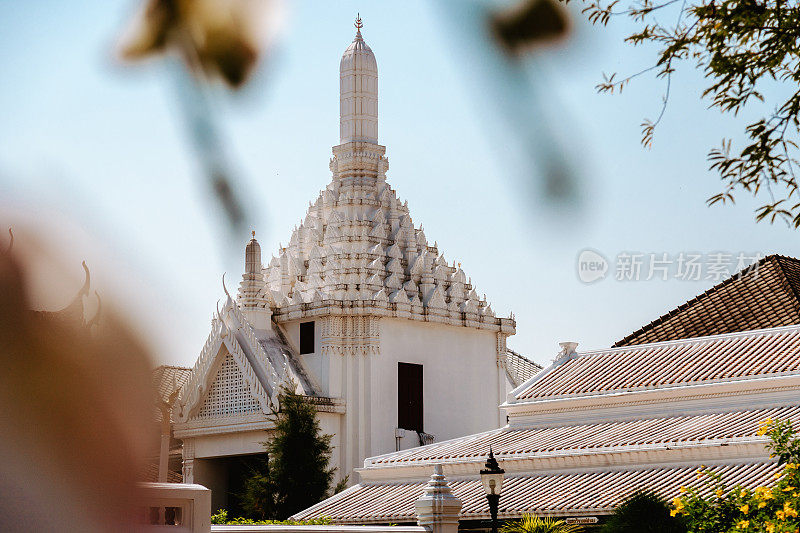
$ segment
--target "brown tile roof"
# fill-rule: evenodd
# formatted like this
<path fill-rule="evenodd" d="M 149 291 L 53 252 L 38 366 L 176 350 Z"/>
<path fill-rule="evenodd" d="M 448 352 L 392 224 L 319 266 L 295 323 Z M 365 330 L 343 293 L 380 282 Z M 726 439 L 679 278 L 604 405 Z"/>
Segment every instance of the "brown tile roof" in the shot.
<path fill-rule="evenodd" d="M 660 389 L 664 388 L 726 382 L 737 380 L 800 374 L 800 325 L 780 328 L 674 341 L 606 349 L 577 354 L 569 357 L 540 372 L 524 389 L 515 391 L 516 401 L 526 401 Z"/>
<path fill-rule="evenodd" d="M 527 474 L 506 474 L 499 507 L 499 518 L 514 518 L 526 513 L 554 516 L 608 514 L 626 497 L 636 490 L 649 488 L 666 498 L 672 498 L 682 486 L 696 486 L 701 494 L 708 495 L 715 487 L 697 481 L 697 466 L 673 465 L 646 466 L 597 471 L 585 471 L 542 472 Z M 362 523 L 415 522 L 416 518 L 414 503 L 423 493 L 425 482 L 419 481 L 364 483 L 358 484 L 293 516 L 297 519 L 328 517 L 335 523 Z M 748 489 L 774 482 L 773 475 L 780 470 L 776 462 L 763 460 L 711 466 L 707 469 L 720 474 L 729 486 L 740 485 Z M 448 479 L 453 494 L 463 501 L 461 520 L 484 519 L 489 517 L 485 493 L 479 479 L 475 477 Z M 476 463 L 476 471 L 482 465 Z"/>
<path fill-rule="evenodd" d="M 626 346 L 697 337 L 800 324 L 800 260 L 780 255 L 770 255 L 762 259 L 754 265 L 743 270 L 615 343 L 614 346 Z"/>
<path fill-rule="evenodd" d="M 618 452 L 645 449 L 662 449 L 666 447 L 698 446 L 718 443 L 766 441 L 764 437 L 757 437 L 760 422 L 766 419 L 787 419 L 796 424 L 800 421 L 800 405 L 685 415 L 668 416 L 621 421 L 611 421 L 543 427 L 506 427 L 486 432 L 369 458 L 363 463 L 366 468 L 427 464 L 483 461 L 490 446 L 499 461 L 550 455 L 563 456 L 566 451 L 570 454 Z"/>

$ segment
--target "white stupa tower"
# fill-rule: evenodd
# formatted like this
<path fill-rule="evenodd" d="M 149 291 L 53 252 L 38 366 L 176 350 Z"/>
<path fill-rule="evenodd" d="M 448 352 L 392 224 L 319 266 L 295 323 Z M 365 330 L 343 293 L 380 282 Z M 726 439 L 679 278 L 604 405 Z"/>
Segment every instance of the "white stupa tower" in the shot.
<path fill-rule="evenodd" d="M 316 399 L 322 430 L 333 435 L 333 461 L 340 477 L 352 474 L 370 456 L 495 428 L 506 423 L 498 407 L 510 390 L 532 375 L 539 367 L 506 348 L 506 338 L 516 332 L 514 319 L 496 317 L 486 299 L 480 296 L 459 264 L 447 261 L 436 243 L 429 242 L 423 229 L 414 225 L 406 202 L 401 201 L 386 180 L 388 165 L 384 146 L 378 144 L 378 71 L 375 56 L 363 37 L 360 17 L 355 37 L 340 61 L 340 144 L 333 147 L 330 181 L 313 202 L 285 245 L 281 245 L 265 267 L 261 265 L 261 248 L 254 235 L 246 247 L 245 271 L 236 300 L 230 296 L 212 324 L 212 333 L 184 390 L 175 434 L 184 440 L 184 468 L 199 483 L 215 479 L 213 458 L 262 451 L 263 429 L 269 429 L 269 410 L 263 407 L 274 402 L 282 379 L 291 379 L 302 393 Z M 441 198 L 442 209 L 450 209 L 448 198 Z M 201 449 L 207 458 L 196 464 Z"/>
<path fill-rule="evenodd" d="M 355 39 L 345 51 L 340 61 L 340 144 L 356 141 L 378 143 L 378 75 L 376 59 L 369 46 L 365 43 L 361 34 L 362 22 L 359 16 L 356 22 L 357 33 Z"/>

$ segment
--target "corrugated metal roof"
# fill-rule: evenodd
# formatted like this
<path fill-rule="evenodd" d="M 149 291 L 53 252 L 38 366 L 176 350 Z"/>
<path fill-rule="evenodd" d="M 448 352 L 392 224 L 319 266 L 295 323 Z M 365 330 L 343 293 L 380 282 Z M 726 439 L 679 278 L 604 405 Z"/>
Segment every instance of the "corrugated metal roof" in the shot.
<path fill-rule="evenodd" d="M 636 448 L 655 445 L 662 446 L 696 444 L 736 439 L 755 438 L 760 422 L 766 418 L 781 419 L 790 419 L 796 423 L 800 421 L 800 404 L 782 407 L 643 419 L 585 424 L 564 425 L 555 427 L 505 428 L 384 455 L 369 458 L 364 462 L 367 467 L 477 460 L 485 457 L 490 445 L 498 459 L 509 459 L 552 452 L 563 452 L 600 451 L 607 449 Z"/>
<path fill-rule="evenodd" d="M 623 499 L 635 490 L 644 489 L 652 490 L 667 498 L 675 497 L 681 486 L 699 485 L 696 466 L 662 466 L 657 467 L 596 471 L 537 473 L 522 475 L 507 475 L 503 486 L 499 512 L 501 518 L 519 517 L 524 513 L 561 516 L 570 515 L 607 514 Z M 337 523 L 412 522 L 416 520 L 414 503 L 423 493 L 425 482 L 385 483 L 359 484 L 295 515 L 299 520 L 325 516 Z M 730 488 L 736 485 L 751 488 L 772 483 L 774 474 L 780 470 L 776 463 L 767 460 L 712 466 L 709 470 L 721 474 Z M 453 492 L 463 502 L 461 520 L 489 518 L 485 494 L 478 477 L 470 479 L 454 479 L 449 482 Z"/>
<path fill-rule="evenodd" d="M 535 377 L 529 386 L 516 394 L 516 400 L 551 399 L 561 397 L 573 397 L 586 394 L 601 394 L 720 382 L 748 378 L 795 374 L 800 370 L 800 326 L 786 327 L 720 336 L 608 349 L 575 355 L 544 370 Z"/>

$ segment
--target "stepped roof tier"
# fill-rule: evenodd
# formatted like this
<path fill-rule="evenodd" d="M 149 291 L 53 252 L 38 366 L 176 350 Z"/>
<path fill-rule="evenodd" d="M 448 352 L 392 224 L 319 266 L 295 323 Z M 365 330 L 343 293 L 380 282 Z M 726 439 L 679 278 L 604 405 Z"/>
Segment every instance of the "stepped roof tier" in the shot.
<path fill-rule="evenodd" d="M 283 321 L 329 314 L 358 314 L 397 317 L 473 327 L 513 334 L 515 330 L 514 318 L 497 318 L 485 296 L 481 295 L 458 263 L 447 260 L 436 242 L 429 241 L 423 228 L 414 224 L 407 202 L 401 201 L 386 180 L 388 165 L 385 146 L 378 144 L 378 83 L 376 58 L 364 41 L 357 22 L 358 31 L 353 42 L 344 53 L 340 65 L 340 145 L 334 147 L 330 166 L 332 180 L 309 205 L 306 215 L 294 229 L 286 246 L 282 246 L 260 273 L 253 272 L 249 282 L 250 296 L 262 300 L 258 305 L 271 308 L 276 320 Z M 263 286 L 257 286 L 257 275 L 263 276 Z"/>
<path fill-rule="evenodd" d="M 759 424 L 770 417 L 800 423 L 800 325 L 578 353 L 574 343 L 562 343 L 562 351 L 551 365 L 511 392 L 504 406 L 510 422 L 503 428 L 368 458 L 359 472 L 359 484 L 295 515 L 299 520 L 328 516 L 336 523 L 401 523 L 414 521 L 414 502 L 420 497 L 433 465 L 441 464 L 455 496 L 463 501 L 461 520 L 488 519 L 488 508 L 478 474 L 490 448 L 506 473 L 500 503 L 499 518 L 514 518 L 526 513 L 564 517 L 609 514 L 625 498 L 637 490 L 652 490 L 669 499 L 677 495 L 681 486 L 704 486 L 695 478 L 701 465 L 722 475 L 727 486 L 739 484 L 748 488 L 771 484 L 780 468 L 765 446 L 769 438 L 758 434 Z"/>
<path fill-rule="evenodd" d="M 778 376 L 800 376 L 800 326 L 784 327 L 707 337 L 600 350 L 583 353 L 561 353 L 550 368 L 538 374 L 521 389 L 516 389 L 513 403 L 523 400 L 574 398 L 578 396 L 608 396 L 629 392 L 650 392 L 660 390 L 671 390 L 681 386 L 690 386 L 724 384 L 750 379 L 762 379 Z"/>
<path fill-rule="evenodd" d="M 530 474 L 507 474 L 504 479 L 498 516 L 502 519 L 518 518 L 525 514 L 565 517 L 610 514 L 616 506 L 636 488 L 648 487 L 665 498 L 673 498 L 682 486 L 693 486 L 697 481 L 697 465 L 642 466 L 610 470 L 545 472 Z M 298 520 L 327 517 L 337 524 L 414 523 L 416 519 L 415 501 L 422 496 L 427 480 L 410 480 L 403 482 L 372 483 L 356 485 L 294 516 Z M 709 465 L 709 471 L 722 475 L 730 487 L 738 485 L 750 489 L 770 483 L 780 467 L 773 461 L 748 461 L 731 465 Z M 486 520 L 490 518 L 485 492 L 480 480 L 475 478 L 458 478 L 447 475 L 453 495 L 462 501 L 460 520 Z M 714 487 L 708 486 L 698 491 L 705 496 L 711 495 Z"/>
<path fill-rule="evenodd" d="M 626 346 L 670 340 L 680 338 L 689 338 L 800 324 L 800 260 L 780 255 L 770 255 L 748 267 L 620 340 L 613 346 Z"/>

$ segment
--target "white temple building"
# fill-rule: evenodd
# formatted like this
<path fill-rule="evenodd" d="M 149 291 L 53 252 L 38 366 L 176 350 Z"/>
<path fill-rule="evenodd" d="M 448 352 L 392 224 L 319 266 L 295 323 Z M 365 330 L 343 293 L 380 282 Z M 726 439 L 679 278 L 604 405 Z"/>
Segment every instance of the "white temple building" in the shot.
<path fill-rule="evenodd" d="M 386 148 L 378 143 L 378 74 L 375 56 L 363 39 L 359 19 L 355 39 L 345 51 L 340 64 L 340 145 L 334 146 L 330 167 L 332 176 L 290 238 L 264 266 L 255 233 L 246 248 L 245 270 L 236 298 L 231 293 L 212 321 L 211 334 L 180 392 L 174 415 L 173 436 L 183 441 L 183 480 L 208 486 L 213 492 L 215 509 L 224 506 L 230 482 L 224 457 L 261 453 L 280 385 L 290 379 L 316 404 L 323 431 L 333 435 L 333 463 L 340 479 L 362 464 L 366 457 L 500 427 L 507 421 L 499 406 L 509 392 L 541 368 L 506 347 L 506 338 L 515 333 L 514 317 L 498 318 L 458 264 L 447 261 L 439 249 L 412 220 L 407 203 L 401 201 L 387 181 Z"/>

